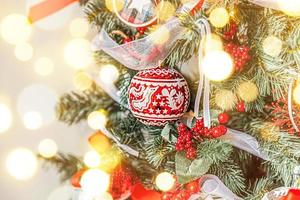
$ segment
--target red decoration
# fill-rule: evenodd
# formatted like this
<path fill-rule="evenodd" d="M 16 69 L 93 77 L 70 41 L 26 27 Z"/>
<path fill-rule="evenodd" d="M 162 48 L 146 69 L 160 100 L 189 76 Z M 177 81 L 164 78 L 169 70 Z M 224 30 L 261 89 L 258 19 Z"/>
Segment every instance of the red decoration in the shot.
<path fill-rule="evenodd" d="M 250 49 L 249 48 L 249 47 L 243 45 L 241 46 L 235 44 L 231 42 L 225 46 L 225 51 L 229 53 L 233 58 L 234 61 L 235 71 L 239 72 L 243 70 L 243 69 L 246 64 L 251 58 L 249 54 Z"/>
<path fill-rule="evenodd" d="M 229 113 L 221 113 L 220 115 L 219 113 L 218 120 L 221 124 L 227 124 L 229 122 L 230 118 L 228 114 Z"/>
<path fill-rule="evenodd" d="M 235 22 L 231 22 L 229 26 L 229 29 L 228 30 L 224 32 L 224 38 L 227 40 L 233 40 L 238 30 L 238 27 L 236 23 Z"/>
<path fill-rule="evenodd" d="M 193 193 L 197 193 L 201 190 L 200 189 L 199 181 L 193 181 L 191 182 L 186 185 L 186 189 L 190 192 Z"/>
<path fill-rule="evenodd" d="M 298 189 L 290 189 L 288 193 L 285 197 L 281 198 L 281 200 L 299 200 L 300 198 L 300 190 Z"/>
<path fill-rule="evenodd" d="M 240 112 L 245 112 L 245 104 L 242 100 L 242 102 L 239 102 L 236 107 L 237 111 Z"/>
<path fill-rule="evenodd" d="M 182 75 L 174 69 L 168 68 L 157 68 L 153 69 L 149 69 L 141 71 L 133 77 L 129 89 L 129 100 L 128 100 L 130 108 L 134 116 L 138 118 L 142 122 L 148 125 L 161 126 L 167 124 L 168 122 L 172 122 L 176 121 L 182 117 L 187 110 L 189 105 L 190 95 L 188 85 L 186 81 Z"/>
<path fill-rule="evenodd" d="M 123 39 L 123 43 L 125 44 L 133 41 L 132 40 L 132 39 L 128 37 L 127 37 Z"/>
<path fill-rule="evenodd" d="M 149 190 L 145 189 L 143 185 L 139 183 L 132 188 L 131 195 L 131 199 L 134 200 L 161 200 L 161 194 L 155 191 L 151 190 Z"/>
<path fill-rule="evenodd" d="M 73 187 L 77 188 L 81 188 L 80 181 L 82 176 L 86 170 L 87 169 L 83 169 L 79 171 L 74 174 L 71 179 L 71 183 Z"/>

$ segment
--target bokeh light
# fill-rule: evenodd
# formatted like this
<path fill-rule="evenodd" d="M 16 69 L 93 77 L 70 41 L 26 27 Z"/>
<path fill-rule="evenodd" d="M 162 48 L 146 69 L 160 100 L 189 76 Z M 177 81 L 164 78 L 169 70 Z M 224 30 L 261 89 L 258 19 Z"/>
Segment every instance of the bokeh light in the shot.
<path fill-rule="evenodd" d="M 70 25 L 69 29 L 71 36 L 76 37 L 85 37 L 87 34 L 89 30 L 89 25 L 86 19 L 84 18 L 75 18 L 75 20 L 74 18 L 70 24 Z"/>
<path fill-rule="evenodd" d="M 100 80 L 105 83 L 113 83 L 117 81 L 119 77 L 119 72 L 117 68 L 115 68 L 117 67 L 111 64 L 106 64 L 108 65 L 103 65 L 100 70 L 99 73 Z"/>
<path fill-rule="evenodd" d="M 263 44 L 263 49 L 265 53 L 273 57 L 279 56 L 282 51 L 282 48 L 283 44 L 281 40 L 277 37 L 272 35 L 264 39 Z"/>
<path fill-rule="evenodd" d="M 175 15 L 176 9 L 175 7 L 171 2 L 167 1 L 161 1 L 156 7 L 156 15 L 158 19 L 162 21 L 166 21 Z"/>
<path fill-rule="evenodd" d="M 300 104 L 300 84 L 297 84 L 293 91 L 293 98 L 296 104 L 297 103 L 299 106 Z"/>
<path fill-rule="evenodd" d="M 108 138 L 100 131 L 98 131 L 98 132 L 89 137 L 89 143 L 93 149 L 97 152 L 98 152 L 99 155 L 103 155 L 104 154 L 111 148 L 111 144 Z"/>
<path fill-rule="evenodd" d="M 222 51 L 223 49 L 223 44 L 222 40 L 219 35 L 214 34 L 210 34 L 205 37 L 205 50 L 206 52 L 213 51 Z"/>
<path fill-rule="evenodd" d="M 75 69 L 82 69 L 88 67 L 92 62 L 92 58 L 90 42 L 88 40 L 80 38 L 76 38 L 76 39 L 71 40 L 66 46 L 64 50 L 64 57 L 67 64 L 71 67 Z"/>
<path fill-rule="evenodd" d="M 100 156 L 96 151 L 91 151 L 87 152 L 84 156 L 84 162 L 86 166 L 90 168 L 94 168 L 99 166 L 101 161 Z"/>
<path fill-rule="evenodd" d="M 18 148 L 10 153 L 7 157 L 6 162 L 6 167 L 10 175 L 19 180 L 26 180 L 32 177 L 35 173 L 37 169 L 37 159 L 35 155 L 29 150 L 24 148 Z"/>
<path fill-rule="evenodd" d="M 160 173 L 156 178 L 155 182 L 157 187 L 162 191 L 166 192 L 170 190 L 174 187 L 175 183 L 175 179 L 173 175 L 167 172 L 162 172 L 164 173 Z"/>
<path fill-rule="evenodd" d="M 278 4 L 281 10 L 288 15 L 291 16 L 299 17 L 300 15 L 300 1 L 298 0 L 277 0 L 279 1 Z"/>
<path fill-rule="evenodd" d="M 117 11 L 121 11 L 123 9 L 125 2 L 125 0 L 105 0 L 105 4 L 107 9 L 112 12 L 116 12 L 114 10 L 114 2 L 116 5 L 116 9 Z"/>
<path fill-rule="evenodd" d="M 101 129 L 106 126 L 107 121 L 108 121 L 106 112 L 103 110 L 98 110 L 100 111 L 95 111 L 89 114 L 88 119 L 88 124 L 92 129 L 97 130 Z"/>
<path fill-rule="evenodd" d="M 202 66 L 202 70 L 206 77 L 211 80 L 214 81 L 222 81 L 228 78 L 229 78 L 232 73 L 234 68 L 232 59 L 229 54 L 223 51 L 212 51 L 207 53 L 203 59 Z"/>
<path fill-rule="evenodd" d="M 40 155 L 46 158 L 50 158 L 56 155 L 58 150 L 58 149 L 57 145 L 55 141 L 51 139 L 45 139 L 41 141 L 38 146 L 38 150 Z"/>
<path fill-rule="evenodd" d="M 42 76 L 47 76 L 53 73 L 54 67 L 54 63 L 50 58 L 46 57 L 42 57 L 37 59 L 34 65 L 34 69 L 36 73 Z"/>
<path fill-rule="evenodd" d="M 18 44 L 15 48 L 15 51 L 14 52 L 17 59 L 21 61 L 28 61 L 32 58 L 33 54 L 33 50 L 34 51 L 32 46 L 28 43 L 22 43 Z"/>
<path fill-rule="evenodd" d="M 106 192 L 105 193 L 101 195 L 96 197 L 96 198 L 93 199 L 95 200 L 113 200 L 113 199 L 112 195 Z"/>
<path fill-rule="evenodd" d="M 170 32 L 168 28 L 164 26 L 161 26 L 155 30 L 151 35 L 150 33 L 150 39 L 154 44 L 159 45 L 165 44 L 170 38 Z"/>
<path fill-rule="evenodd" d="M 79 71 L 74 75 L 73 82 L 74 86 L 78 89 L 84 91 L 82 90 L 86 90 L 90 88 L 93 84 L 93 80 L 91 76 L 87 73 L 83 71 Z"/>
<path fill-rule="evenodd" d="M 39 129 L 42 125 L 43 123 L 42 118 L 39 112 L 34 111 L 30 111 L 30 112 L 25 113 L 23 117 L 23 123 L 26 128 L 30 130 L 35 130 Z"/>
<path fill-rule="evenodd" d="M 224 8 L 223 7 L 219 7 L 212 10 L 209 16 L 209 20 L 214 27 L 221 28 L 225 26 L 225 25 L 229 23 L 229 19 L 230 19 L 228 11 Z"/>
<path fill-rule="evenodd" d="M 98 169 L 89 169 L 91 170 L 87 170 L 82 176 L 82 177 L 80 181 L 80 185 L 82 186 L 82 190 L 89 195 L 96 197 L 101 195 L 105 193 L 107 190 L 109 186 L 110 182 L 110 175 Z"/>
<path fill-rule="evenodd" d="M 12 124 L 12 118 L 13 120 L 12 114 L 8 106 L 4 104 L 0 103 L 0 133 L 6 132 L 11 126 Z"/>
<path fill-rule="evenodd" d="M 1 25 L 1 34 L 5 41 L 11 44 L 17 45 L 16 44 L 24 43 L 29 40 L 30 37 L 32 32 L 32 28 L 29 23 L 26 17 L 22 15 L 16 14 L 10 14 L 2 20 Z"/>

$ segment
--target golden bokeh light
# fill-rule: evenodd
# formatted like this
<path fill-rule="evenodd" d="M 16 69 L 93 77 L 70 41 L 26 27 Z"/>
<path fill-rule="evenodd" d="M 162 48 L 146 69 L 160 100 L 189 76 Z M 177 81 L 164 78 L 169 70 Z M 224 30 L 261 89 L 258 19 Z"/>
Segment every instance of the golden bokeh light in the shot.
<path fill-rule="evenodd" d="M 26 128 L 30 130 L 35 130 L 39 129 L 42 125 L 42 117 L 40 113 L 35 111 L 30 111 L 26 113 L 23 116 L 23 123 Z"/>
<path fill-rule="evenodd" d="M 150 34 L 150 39 L 154 44 L 159 45 L 165 44 L 170 38 L 170 32 L 168 28 L 164 26 L 161 26 L 155 30 L 155 31 L 151 33 L 153 34 Z"/>
<path fill-rule="evenodd" d="M 4 104 L 0 104 L 0 133 L 4 133 L 5 132 L 11 127 L 12 123 L 12 119 L 13 119 L 11 111 L 8 106 Z"/>
<path fill-rule="evenodd" d="M 156 10 L 156 15 L 158 19 L 162 21 L 166 21 L 168 20 L 175 15 L 176 9 L 175 7 L 171 2 L 167 1 L 161 1 L 157 6 L 155 12 Z"/>
<path fill-rule="evenodd" d="M 33 54 L 33 50 L 34 51 L 32 46 L 28 43 L 22 43 L 20 44 L 19 44 L 15 47 L 15 51 L 14 52 L 17 59 L 21 61 L 28 61 L 32 58 Z"/>
<path fill-rule="evenodd" d="M 1 34 L 4 40 L 9 43 L 14 45 L 22 43 L 24 43 L 29 40 L 30 37 L 32 32 L 32 28 L 29 23 L 29 22 L 25 16 L 18 14 L 10 14 L 3 19 L 1 23 Z"/>
<path fill-rule="evenodd" d="M 24 148 L 18 148 L 10 153 L 7 157 L 6 162 L 6 167 L 10 175 L 18 180 L 26 180 L 32 177 L 35 173 L 37 169 L 37 159 L 35 155 L 29 150 Z"/>
<path fill-rule="evenodd" d="M 106 126 L 107 121 L 108 121 L 106 112 L 102 110 L 98 111 L 95 111 L 89 114 L 88 119 L 88 123 L 89 127 L 95 130 L 103 129 L 102 128 Z"/>
<path fill-rule="evenodd" d="M 89 169 L 91 170 L 87 170 L 82 176 L 80 183 L 81 186 L 83 191 L 87 194 L 93 197 L 101 196 L 102 195 L 107 191 L 110 184 L 110 178 L 109 174 L 106 173 L 101 170 L 97 169 Z"/>
<path fill-rule="evenodd" d="M 111 64 L 106 64 L 108 65 L 103 65 L 100 70 L 99 72 L 99 76 L 102 82 L 107 83 L 113 83 L 117 81 L 119 77 L 119 72 L 117 68 L 115 68 L 117 67 Z"/>
<path fill-rule="evenodd" d="M 107 9 L 112 12 L 116 12 L 114 10 L 114 2 L 116 5 L 116 9 L 117 11 L 121 11 L 123 9 L 125 2 L 125 0 L 105 0 L 105 4 Z"/>
<path fill-rule="evenodd" d="M 237 88 L 237 93 L 240 98 L 245 102 L 252 102 L 256 100 L 259 96 L 259 90 L 256 84 L 250 81 L 247 81 L 240 83 Z"/>
<path fill-rule="evenodd" d="M 93 85 L 93 81 L 91 76 L 86 72 L 82 71 L 78 71 L 74 76 L 73 81 L 74 86 L 79 90 L 83 90 L 81 91 L 88 90 Z"/>
<path fill-rule="evenodd" d="M 222 51 L 223 49 L 223 44 L 222 40 L 219 35 L 214 34 L 210 34 L 205 37 L 205 50 L 206 52 L 215 51 Z"/>
<path fill-rule="evenodd" d="M 221 28 L 225 26 L 229 23 L 230 17 L 228 12 L 225 8 L 221 7 L 219 7 L 212 10 L 209 16 L 209 20 L 214 27 Z"/>
<path fill-rule="evenodd" d="M 100 156 L 96 151 L 91 151 L 87 152 L 84 156 L 84 163 L 87 167 L 91 168 L 95 168 L 99 166 L 101 161 Z"/>
<path fill-rule="evenodd" d="M 283 44 L 281 40 L 277 37 L 272 35 L 264 39 L 263 44 L 263 48 L 264 52 L 270 56 L 274 57 L 279 56 L 282 51 L 282 48 Z"/>
<path fill-rule="evenodd" d="M 45 139 L 41 141 L 38 146 L 38 150 L 40 155 L 46 158 L 50 158 L 56 155 L 58 151 L 58 149 L 57 145 L 55 141 L 51 139 Z"/>
<path fill-rule="evenodd" d="M 156 178 L 155 181 L 156 185 L 160 190 L 165 192 L 169 191 L 174 187 L 176 179 L 175 181 L 175 179 L 173 175 L 167 172 L 162 172 L 164 173 L 160 173 Z"/>
<path fill-rule="evenodd" d="M 293 91 L 293 98 L 296 104 L 297 103 L 299 106 L 300 104 L 300 84 L 297 84 Z"/>
<path fill-rule="evenodd" d="M 94 150 L 100 154 L 104 154 L 111 148 L 111 144 L 108 138 L 100 131 L 96 132 L 96 133 L 89 137 L 89 143 Z"/>
<path fill-rule="evenodd" d="M 50 58 L 46 57 L 42 57 L 37 59 L 34 65 L 34 69 L 37 74 L 43 76 L 47 76 L 52 74 L 54 69 L 54 63 Z"/>
<path fill-rule="evenodd" d="M 113 200 L 113 199 L 112 195 L 107 192 L 105 192 L 105 193 L 101 195 L 96 197 L 96 198 L 93 199 L 95 200 Z"/>
<path fill-rule="evenodd" d="M 84 18 L 75 18 L 75 20 L 74 18 L 70 24 L 70 25 L 69 29 L 71 36 L 76 37 L 85 37 L 87 34 L 89 30 L 89 25 L 86 19 Z"/>
<path fill-rule="evenodd" d="M 278 4 L 281 10 L 285 13 L 290 16 L 299 17 L 300 15 L 300 1 L 298 0 L 278 0 Z"/>
<path fill-rule="evenodd" d="M 64 57 L 67 64 L 71 67 L 75 69 L 82 69 L 88 67 L 92 62 L 92 56 L 90 43 L 88 40 L 80 38 L 76 38 L 76 39 L 71 40 L 66 46 L 64 50 Z"/>
<path fill-rule="evenodd" d="M 222 81 L 230 77 L 234 69 L 233 62 L 231 56 L 227 53 L 223 51 L 212 51 L 207 53 L 203 59 L 202 64 L 202 70 L 206 77 L 211 80 L 214 81 Z"/>

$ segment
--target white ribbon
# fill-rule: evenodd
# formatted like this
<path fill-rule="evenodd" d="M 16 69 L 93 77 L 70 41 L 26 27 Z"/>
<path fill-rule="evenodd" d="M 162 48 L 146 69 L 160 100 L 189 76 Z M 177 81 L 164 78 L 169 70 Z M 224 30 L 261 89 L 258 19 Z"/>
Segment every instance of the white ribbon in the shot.
<path fill-rule="evenodd" d="M 281 0 L 248 0 L 252 3 L 263 7 L 279 10 L 281 10 L 279 1 L 283 1 Z M 296 1 L 298 0 L 294 0 Z"/>
<path fill-rule="evenodd" d="M 212 196 L 222 198 L 226 200 L 241 200 L 243 199 L 234 194 L 231 190 L 227 188 L 224 184 L 217 176 L 208 174 L 209 175 L 205 175 L 200 178 L 199 183 L 201 187 L 201 192 L 197 194 L 192 195 L 189 199 L 190 200 L 196 200 L 200 198 L 201 197 L 205 199 L 207 199 Z"/>

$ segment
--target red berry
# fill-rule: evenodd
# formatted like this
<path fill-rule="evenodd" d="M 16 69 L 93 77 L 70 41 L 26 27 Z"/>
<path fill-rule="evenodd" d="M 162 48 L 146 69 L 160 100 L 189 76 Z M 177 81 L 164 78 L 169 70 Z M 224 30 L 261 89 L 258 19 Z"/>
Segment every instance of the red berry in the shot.
<path fill-rule="evenodd" d="M 172 197 L 172 195 L 168 193 L 164 193 L 161 197 L 161 200 L 170 200 Z"/>
<path fill-rule="evenodd" d="M 218 120 L 221 124 L 227 124 L 229 122 L 230 118 L 228 114 L 226 113 L 221 113 L 220 115 L 219 113 Z"/>
<path fill-rule="evenodd" d="M 197 150 L 195 148 L 191 147 L 187 150 L 186 155 L 187 158 L 192 160 L 196 158 L 197 154 Z"/>
<path fill-rule="evenodd" d="M 133 40 L 131 38 L 127 37 L 128 38 L 124 38 L 123 41 L 124 44 L 131 42 Z"/>
<path fill-rule="evenodd" d="M 186 189 L 193 194 L 198 193 L 200 190 L 200 185 L 198 181 L 193 181 L 191 182 L 186 185 Z"/>
<path fill-rule="evenodd" d="M 217 138 L 221 136 L 222 134 L 221 129 L 220 131 L 219 127 L 216 127 L 212 129 L 212 136 L 213 138 Z"/>
<path fill-rule="evenodd" d="M 241 102 L 239 102 L 236 107 L 237 111 L 240 112 L 245 112 L 245 105 L 243 101 Z"/>
<path fill-rule="evenodd" d="M 228 129 L 226 129 L 228 128 L 222 125 L 218 126 L 218 128 L 219 128 L 221 132 L 221 136 L 222 135 L 226 134 Z"/>

